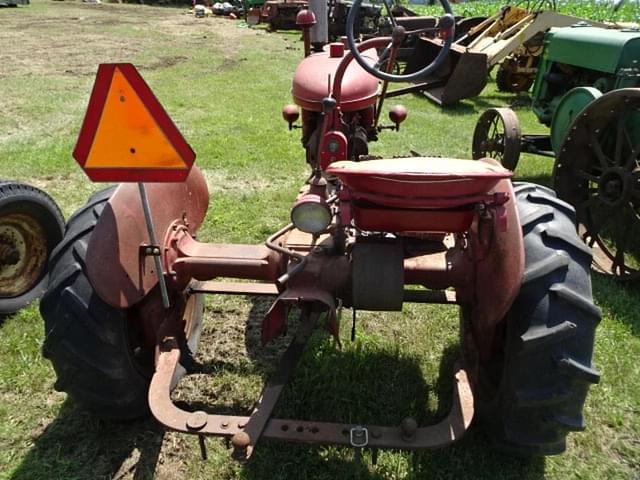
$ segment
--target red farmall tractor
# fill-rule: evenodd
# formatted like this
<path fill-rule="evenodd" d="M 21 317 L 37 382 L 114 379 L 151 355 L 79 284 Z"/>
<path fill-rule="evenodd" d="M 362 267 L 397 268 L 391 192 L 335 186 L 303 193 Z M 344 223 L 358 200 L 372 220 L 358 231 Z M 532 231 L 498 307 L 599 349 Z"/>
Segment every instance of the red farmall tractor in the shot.
<path fill-rule="evenodd" d="M 419 34 L 396 26 L 392 36 L 356 43 L 353 33 L 354 15 L 349 16 L 346 44 L 332 44 L 312 53 L 305 29 L 306 53 L 293 78 L 294 105 L 282 111 L 291 128 L 301 116 L 302 139 L 311 173 L 291 209 L 291 221 L 261 245 L 207 244 L 195 239 L 209 203 L 206 184 L 189 148 L 131 65 L 101 65 L 75 155 L 92 179 L 132 181 L 97 193 L 68 222 L 65 237 L 53 254 L 50 285 L 40 307 L 47 328 L 43 352 L 54 364 L 58 379 L 56 386 L 98 416 L 125 419 L 152 413 L 166 428 L 195 435 L 230 437 L 236 459 L 247 460 L 260 438 L 367 448 L 423 449 L 445 446 L 460 438 L 476 416 L 499 446 L 528 454 L 554 454 L 564 451 L 567 432 L 584 429 L 582 410 L 589 386 L 600 379 L 592 364 L 593 336 L 601 314 L 593 302 L 589 270 L 592 255 L 576 234 L 574 209 L 545 187 L 509 181 L 512 174 L 492 159 L 470 160 L 424 157 L 382 159 L 369 156 L 369 145 L 383 128 L 378 122 L 388 82 L 426 76 L 446 59 L 455 24 L 447 0 L 441 0 L 445 11 L 435 28 L 446 46 L 435 61 L 410 77 L 389 74 L 398 47 L 407 35 Z M 407 302 L 460 305 L 462 358 L 455 372 L 453 404 L 449 415 L 436 425 L 421 426 L 408 417 L 398 427 L 274 419 L 271 414 L 310 333 L 322 324 L 337 336 L 338 311 L 342 306 L 358 310 L 400 311 Z M 169 397 L 180 377 L 192 369 L 201 328 L 202 294 L 272 295 L 275 299 L 262 324 L 262 341 L 269 342 L 284 331 L 290 309 L 300 312 L 299 329 L 249 416 L 219 415 L 180 408 Z M 401 106 L 389 112 L 395 130 L 407 115 Z M 304 28 L 313 24 L 313 15 L 305 11 L 297 18 Z M 165 143 L 173 145 L 173 158 L 157 153 Z M 139 118 L 153 116 L 161 135 Z M 128 158 L 141 160 L 140 168 L 128 168 Z M 185 181 L 163 183 L 171 176 Z"/>

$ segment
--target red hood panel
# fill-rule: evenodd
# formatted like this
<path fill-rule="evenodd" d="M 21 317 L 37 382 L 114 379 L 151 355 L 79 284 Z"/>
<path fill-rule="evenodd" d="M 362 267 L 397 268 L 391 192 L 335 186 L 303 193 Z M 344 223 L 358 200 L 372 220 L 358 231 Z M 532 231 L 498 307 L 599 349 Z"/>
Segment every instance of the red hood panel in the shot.
<path fill-rule="evenodd" d="M 343 57 L 331 58 L 326 50 L 325 52 L 314 54 L 304 59 L 298 66 L 294 75 L 292 93 L 295 103 L 308 110 L 321 111 L 321 100 L 329 95 L 329 89 L 335 75 L 336 70 Z M 341 98 L 341 106 L 343 111 L 350 111 L 359 110 L 375 104 L 378 90 L 378 80 L 364 70 L 353 60 L 345 72 L 343 79 Z M 373 64 L 377 61 L 377 52 L 372 49 L 363 53 L 363 56 Z"/>

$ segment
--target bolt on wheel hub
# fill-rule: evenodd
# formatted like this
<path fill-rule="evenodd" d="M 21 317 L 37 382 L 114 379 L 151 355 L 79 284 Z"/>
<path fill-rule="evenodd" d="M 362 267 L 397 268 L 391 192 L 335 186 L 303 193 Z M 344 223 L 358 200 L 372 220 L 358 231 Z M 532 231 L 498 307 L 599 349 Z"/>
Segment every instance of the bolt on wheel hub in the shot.
<path fill-rule="evenodd" d="M 602 203 L 609 206 L 617 206 L 622 204 L 630 198 L 631 190 L 632 175 L 627 171 L 620 168 L 612 168 L 604 172 L 600 178 L 598 185 L 599 198 Z"/>
<path fill-rule="evenodd" d="M 48 249 L 43 229 L 36 220 L 25 214 L 12 214 L 0 218 L 0 297 L 14 297 L 22 294 L 29 290 L 41 278 L 46 266 Z"/>

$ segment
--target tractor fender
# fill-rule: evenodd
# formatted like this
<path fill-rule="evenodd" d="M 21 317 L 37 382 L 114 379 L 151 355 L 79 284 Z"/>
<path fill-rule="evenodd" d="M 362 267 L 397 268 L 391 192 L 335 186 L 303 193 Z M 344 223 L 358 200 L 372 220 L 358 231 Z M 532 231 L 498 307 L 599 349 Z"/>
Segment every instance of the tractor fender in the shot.
<path fill-rule="evenodd" d="M 144 253 L 144 247 L 150 245 L 139 189 L 137 183 L 127 183 L 119 185 L 101 214 L 87 248 L 88 277 L 98 296 L 109 305 L 121 309 L 128 308 L 141 301 L 157 284 L 158 280 L 153 257 Z M 202 172 L 195 165 L 184 182 L 176 183 L 149 183 L 145 186 L 157 241 L 162 241 L 168 228 L 176 221 L 186 225 L 191 235 L 195 235 L 205 217 L 208 206 L 208 189 Z M 157 245 L 163 254 L 163 245 Z"/>
<path fill-rule="evenodd" d="M 520 220 L 516 206 L 515 196 L 511 182 L 505 179 L 500 181 L 493 190 L 497 192 L 508 192 L 509 200 L 504 204 L 506 219 L 506 230 L 502 231 L 494 225 L 490 245 L 481 259 L 477 260 L 475 270 L 475 278 L 473 296 L 474 300 L 471 315 L 471 323 L 476 344 L 481 358 L 487 358 L 491 355 L 496 327 L 503 319 L 519 293 L 523 278 L 525 261 L 523 240 Z"/>

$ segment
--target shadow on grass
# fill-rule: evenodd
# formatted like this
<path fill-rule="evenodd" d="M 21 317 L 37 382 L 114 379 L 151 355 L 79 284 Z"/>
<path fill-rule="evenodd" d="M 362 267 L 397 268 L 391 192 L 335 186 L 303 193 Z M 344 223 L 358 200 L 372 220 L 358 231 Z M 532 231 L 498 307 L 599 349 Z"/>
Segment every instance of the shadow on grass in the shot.
<path fill-rule="evenodd" d="M 35 441 L 34 445 L 18 467 L 9 478 L 14 480 L 57 479 L 110 479 L 116 476 L 137 479 L 152 478 L 156 467 L 164 435 L 162 427 L 150 418 L 125 423 L 97 419 L 74 405 L 72 401 L 66 400 L 62 406 L 57 418 L 47 426 Z"/>
<path fill-rule="evenodd" d="M 640 305 L 640 290 L 637 284 L 631 282 L 625 283 L 616 281 L 593 272 L 592 276 L 594 297 L 597 303 L 602 309 L 604 313 L 613 316 L 624 324 L 628 325 L 634 335 L 640 336 L 640 311 L 637 306 Z"/>
<path fill-rule="evenodd" d="M 433 385 L 427 383 L 419 360 L 405 354 L 394 344 L 367 338 L 367 341 L 346 342 L 342 351 L 338 350 L 326 333 L 320 331 L 312 337 L 292 379 L 286 387 L 274 417 L 359 424 L 399 425 L 404 417 L 413 416 L 420 425 L 433 424 L 445 417 L 451 407 L 454 365 L 459 357 L 459 346 L 450 344 L 441 351 L 438 379 Z M 240 473 L 247 480 L 362 478 L 376 480 L 386 478 L 524 479 L 537 480 L 544 478 L 544 461 L 524 462 L 490 451 L 482 433 L 473 429 L 458 443 L 441 450 L 399 454 L 381 451 L 375 468 L 371 463 L 371 450 L 365 449 L 362 463 L 355 462 L 351 451 L 344 447 L 298 445 L 264 440 L 259 443 L 253 458 Z M 38 437 L 33 447 L 10 477 L 14 479 L 64 478 L 85 479 L 130 478 L 137 479 L 154 478 L 165 432 L 152 418 L 128 423 L 110 422 L 96 419 L 66 400 L 57 417 Z M 249 323 L 254 330 L 268 305 L 265 301 L 255 301 Z M 219 366 L 205 362 L 204 369 L 214 374 Z M 206 405 L 189 403 L 191 408 L 210 410 Z M 252 344 L 254 362 L 260 355 L 259 348 Z M 235 414 L 247 414 L 239 404 L 239 410 L 233 409 Z"/>
<path fill-rule="evenodd" d="M 440 107 L 443 115 L 452 116 L 463 116 L 473 114 L 478 116 L 488 108 L 501 107 L 520 107 L 527 102 L 528 97 L 517 96 L 506 94 L 495 94 L 487 93 L 480 96 L 462 99 L 456 103 Z M 416 92 L 408 92 L 402 95 L 397 95 L 396 98 L 401 98 L 406 95 L 411 95 L 424 101 L 436 105 L 438 105 L 428 97 L 424 91 L 418 91 Z M 403 83 L 399 87 L 395 87 L 396 90 L 409 87 L 412 85 Z"/>
<path fill-rule="evenodd" d="M 388 426 L 399 425 L 403 418 L 411 415 L 423 426 L 436 423 L 448 415 L 452 401 L 454 366 L 460 355 L 458 345 L 444 347 L 440 362 L 438 379 L 434 385 L 427 385 L 418 360 L 405 356 L 393 347 L 375 351 L 365 351 L 358 342 L 345 346 L 344 351 L 336 351 L 325 338 L 315 336 L 297 370 L 296 375 L 287 387 L 275 413 L 275 417 Z M 378 465 L 372 466 L 372 450 L 364 449 L 362 462 L 356 462 L 347 447 L 305 446 L 263 441 L 256 450 L 254 458 L 243 471 L 243 477 L 251 480 L 292 478 L 291 472 L 305 472 L 305 478 L 324 479 L 347 478 L 379 479 L 386 478 L 524 479 L 537 480 L 544 478 L 544 460 L 523 461 L 489 450 L 487 440 L 482 433 L 472 429 L 461 442 L 440 450 L 405 453 L 400 457 L 397 453 L 379 452 Z M 429 407 L 429 399 L 437 396 L 437 408 Z"/>

